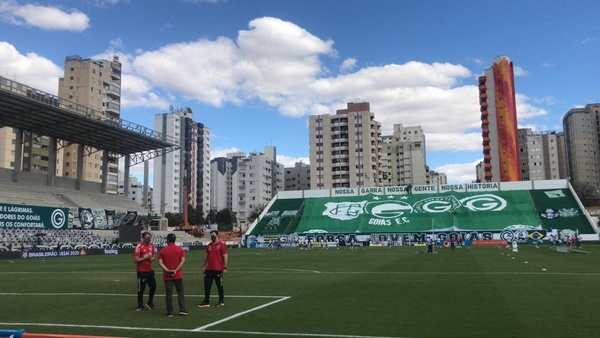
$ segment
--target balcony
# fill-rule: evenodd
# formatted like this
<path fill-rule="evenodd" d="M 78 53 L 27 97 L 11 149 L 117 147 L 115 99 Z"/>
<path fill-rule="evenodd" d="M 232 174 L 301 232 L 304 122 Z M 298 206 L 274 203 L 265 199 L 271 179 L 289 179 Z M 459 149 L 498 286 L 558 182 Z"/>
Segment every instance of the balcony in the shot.
<path fill-rule="evenodd" d="M 104 107 L 106 112 L 118 114 L 120 114 L 120 105 L 112 102 L 106 102 Z"/>
<path fill-rule="evenodd" d="M 120 88 L 110 85 L 103 88 L 107 96 L 113 99 L 119 99 L 120 97 Z"/>

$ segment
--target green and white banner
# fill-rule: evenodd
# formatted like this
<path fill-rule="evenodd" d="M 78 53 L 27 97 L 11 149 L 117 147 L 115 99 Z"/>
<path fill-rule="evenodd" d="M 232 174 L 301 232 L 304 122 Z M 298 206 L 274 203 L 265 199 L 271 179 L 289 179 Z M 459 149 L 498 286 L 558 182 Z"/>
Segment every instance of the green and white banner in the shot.
<path fill-rule="evenodd" d="M 8 204 L 0 204 L 0 228 L 7 229 L 67 229 L 69 210 L 68 208 L 45 207 L 39 206 L 20 205 Z"/>
<path fill-rule="evenodd" d="M 432 231 L 500 230 L 508 227 L 535 228 L 539 226 L 539 220 L 527 191 L 466 192 L 456 192 L 453 191 L 434 195 L 424 194 L 398 195 L 371 195 L 305 199 L 306 203 L 302 218 L 295 232 L 300 233 L 325 233 L 330 232 L 341 233 L 421 232 Z"/>

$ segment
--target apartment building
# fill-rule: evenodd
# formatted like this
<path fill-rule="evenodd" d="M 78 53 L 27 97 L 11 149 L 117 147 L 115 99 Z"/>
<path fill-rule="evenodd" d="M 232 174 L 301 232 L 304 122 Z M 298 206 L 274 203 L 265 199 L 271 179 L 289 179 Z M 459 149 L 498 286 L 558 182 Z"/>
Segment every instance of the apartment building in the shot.
<path fill-rule="evenodd" d="M 370 110 L 370 105 L 367 101 L 359 103 L 348 103 L 346 109 L 337 110 L 335 115 L 314 115 L 309 117 L 310 169 L 310 175 L 311 189 L 327 189 L 343 187 L 369 187 L 381 185 L 380 177 L 381 135 L 381 125 Z"/>
<path fill-rule="evenodd" d="M 285 191 L 292 190 L 310 190 L 310 165 L 300 162 L 296 162 L 294 167 L 285 167 Z"/>
<path fill-rule="evenodd" d="M 129 180 L 128 199 L 132 200 L 142 207 L 147 206 L 153 206 L 152 197 L 152 187 L 144 187 L 144 184 L 138 181 L 137 177 L 131 176 L 130 175 Z M 123 173 L 119 171 L 119 178 L 118 195 L 124 195 L 125 190 Z"/>
<path fill-rule="evenodd" d="M 195 122 L 193 113 L 190 108 L 176 109 L 171 108 L 170 113 L 155 114 L 155 131 L 179 139 L 181 147 L 176 151 L 169 152 L 163 149 L 162 155 L 154 159 L 153 180 L 153 200 L 155 204 L 154 209 L 163 215 L 167 212 L 176 213 L 183 213 L 185 205 L 202 210 L 206 216 L 210 210 L 210 129 L 201 123 Z"/>
<path fill-rule="evenodd" d="M 541 132 L 535 133 L 529 128 L 520 128 L 518 131 L 520 159 L 520 164 L 522 180 L 539 180 L 562 179 L 567 178 L 566 169 L 566 160 L 564 138 L 564 134 L 560 132 Z"/>
<path fill-rule="evenodd" d="M 393 135 L 382 136 L 382 142 L 381 163 L 380 168 L 382 184 L 395 186 L 400 185 L 421 185 L 428 184 L 428 176 L 426 164 L 426 155 L 425 136 L 420 126 L 405 127 L 401 124 L 395 124 L 393 127 Z"/>
<path fill-rule="evenodd" d="M 568 164 L 567 171 L 567 177 L 571 178 L 571 183 L 575 185 L 589 183 L 599 187 L 600 185 L 600 115 L 600 103 L 587 104 L 584 108 L 575 108 L 566 113 L 563 118 L 563 128 L 565 140 L 565 150 Z"/>
<path fill-rule="evenodd" d="M 248 219 L 254 211 L 262 210 L 278 192 L 284 190 L 284 166 L 276 162 L 276 148 L 272 146 L 266 146 L 263 152 L 253 152 L 248 154 L 241 152 L 228 154 L 225 158 L 216 158 L 211 161 L 212 174 L 211 178 L 212 190 L 211 209 L 218 211 L 227 208 L 231 210 L 236 217 L 239 226 L 243 227 L 248 225 Z"/>
<path fill-rule="evenodd" d="M 484 71 L 484 76 L 479 77 L 479 97 L 482 126 L 482 140 L 484 159 L 485 182 L 521 181 L 521 173 L 518 140 L 516 103 L 513 64 L 507 56 L 500 56 L 493 59 L 493 65 Z"/>
<path fill-rule="evenodd" d="M 120 121 L 121 83 L 121 65 L 118 56 L 114 56 L 112 61 L 100 59 L 84 59 L 79 56 L 70 56 L 65 58 L 64 75 L 59 81 L 58 97 L 92 109 L 85 112 L 90 118 L 98 118 L 104 120 Z M 118 180 L 118 154 L 105 153 L 95 148 L 81 147 L 77 145 L 66 145 L 57 156 L 60 160 L 56 167 L 61 167 L 62 175 L 66 177 L 77 178 L 78 161 L 82 159 L 83 163 L 81 164 L 83 180 L 94 182 L 102 182 L 102 174 L 105 169 L 107 178 L 106 187 L 107 193 L 117 194 Z M 43 141 L 40 147 L 43 151 Z M 80 113 L 73 107 L 75 112 Z M 106 161 L 105 166 L 102 161 Z"/>

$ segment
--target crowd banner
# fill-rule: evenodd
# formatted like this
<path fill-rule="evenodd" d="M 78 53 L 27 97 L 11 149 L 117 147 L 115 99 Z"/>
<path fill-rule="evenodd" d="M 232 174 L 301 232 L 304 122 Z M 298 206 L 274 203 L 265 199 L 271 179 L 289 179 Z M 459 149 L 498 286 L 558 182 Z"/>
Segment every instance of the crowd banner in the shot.
<path fill-rule="evenodd" d="M 0 204 L 0 229 L 58 229 L 67 229 L 68 224 L 69 208 L 48 207 L 24 205 L 4 204 Z"/>

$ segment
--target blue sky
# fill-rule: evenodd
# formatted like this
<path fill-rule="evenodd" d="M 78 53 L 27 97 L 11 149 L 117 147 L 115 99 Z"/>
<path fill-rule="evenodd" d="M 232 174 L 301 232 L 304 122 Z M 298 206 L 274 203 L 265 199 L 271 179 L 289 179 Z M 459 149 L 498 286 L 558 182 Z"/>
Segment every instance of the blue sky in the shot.
<path fill-rule="evenodd" d="M 475 177 L 475 164 L 482 159 L 477 79 L 495 56 L 508 55 L 514 63 L 519 127 L 529 127 L 537 131 L 562 131 L 562 116 L 570 109 L 599 101 L 600 49 L 600 1 L 524 0 L 491 1 L 315 0 L 158 0 L 152 1 L 132 0 L 30 1 L 0 0 L 0 74 L 48 92 L 57 93 L 58 77 L 62 76 L 65 57 L 72 55 L 110 59 L 117 54 L 123 64 L 122 97 L 122 118 L 152 128 L 155 114 L 167 112 L 169 105 L 192 108 L 196 120 L 212 128 L 212 157 L 222 156 L 231 151 L 262 151 L 265 145 L 276 145 L 280 162 L 288 166 L 299 160 L 309 163 L 308 116 L 312 114 L 332 114 L 346 107 L 347 102 L 368 101 L 385 134 L 391 134 L 393 124 L 421 125 L 427 138 L 427 163 L 432 169 L 446 173 L 450 183 L 469 182 Z M 142 172 L 142 166 L 134 166 L 132 172 Z"/>

